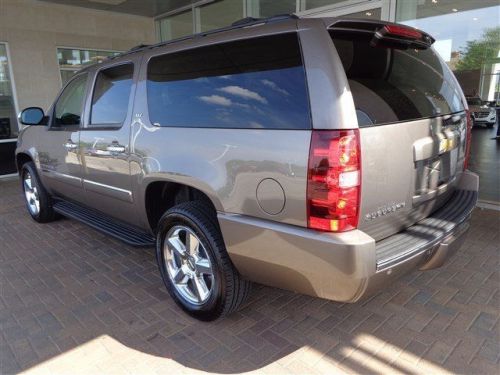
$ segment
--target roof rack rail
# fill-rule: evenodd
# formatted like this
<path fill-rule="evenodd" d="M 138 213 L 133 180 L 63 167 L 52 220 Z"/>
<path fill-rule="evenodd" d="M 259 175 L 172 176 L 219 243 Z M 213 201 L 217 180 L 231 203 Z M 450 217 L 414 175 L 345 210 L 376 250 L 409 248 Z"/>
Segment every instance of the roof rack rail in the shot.
<path fill-rule="evenodd" d="M 185 36 L 153 44 L 141 44 L 119 54 L 108 57 L 109 60 L 118 58 L 130 54 L 146 49 L 153 49 L 185 40 L 208 36 L 214 34 L 253 25 L 282 21 L 288 19 L 298 19 L 299 17 L 295 14 L 281 14 L 265 18 L 261 18 L 247 17 L 236 21 L 228 26 L 195 34 Z"/>
<path fill-rule="evenodd" d="M 268 22 L 277 21 L 285 19 L 297 19 L 298 17 L 297 15 L 293 14 L 279 14 L 269 17 L 265 18 L 247 17 L 243 18 L 232 23 L 231 26 L 232 27 L 244 26 L 248 24 L 251 24 L 263 22 L 267 23 Z"/>
<path fill-rule="evenodd" d="M 134 51 L 148 47 L 152 46 L 149 44 L 141 44 L 143 43 L 140 44 L 135 46 L 129 49 L 128 52 Z"/>
<path fill-rule="evenodd" d="M 231 26 L 239 26 L 264 20 L 261 18 L 250 17 L 246 17 L 241 19 L 240 19 L 232 23 Z"/>

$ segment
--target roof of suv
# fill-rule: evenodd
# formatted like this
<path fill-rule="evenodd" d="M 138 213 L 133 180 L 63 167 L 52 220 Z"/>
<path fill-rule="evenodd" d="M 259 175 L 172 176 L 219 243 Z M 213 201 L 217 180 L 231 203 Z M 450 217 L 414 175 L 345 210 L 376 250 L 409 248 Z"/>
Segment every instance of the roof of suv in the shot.
<path fill-rule="evenodd" d="M 249 17 L 239 20 L 228 26 L 182 37 L 149 45 L 143 44 L 133 47 L 129 50 L 124 52 L 107 58 L 99 63 L 90 65 L 82 69 L 82 72 L 94 69 L 112 61 L 116 61 L 124 57 L 137 53 L 162 47 L 176 44 L 181 42 L 198 40 L 203 37 L 259 26 L 269 26 L 279 24 L 286 27 L 286 23 L 289 23 L 290 28 L 295 28 L 297 20 L 302 18 L 294 14 L 285 14 L 283 15 L 277 15 L 266 18 L 257 18 Z M 373 32 L 375 26 L 382 24 L 395 25 L 394 23 L 378 20 L 351 19 L 335 17 L 315 17 L 306 19 L 311 20 L 315 20 L 328 29 L 337 28 L 343 31 L 348 31 L 354 28 L 364 32 Z M 430 40 L 431 38 L 434 43 L 434 39 L 429 36 Z"/>
<path fill-rule="evenodd" d="M 149 45 L 143 44 L 133 47 L 129 50 L 107 58 L 104 60 L 98 63 L 90 65 L 80 70 L 80 72 L 86 71 L 111 61 L 116 60 L 129 55 L 181 42 L 219 33 L 260 25 L 272 24 L 287 21 L 296 20 L 300 17 L 292 14 L 287 14 L 283 15 L 278 15 L 267 18 L 257 18 L 249 17 L 236 21 L 232 24 L 226 27 L 211 30 L 165 41 Z"/>
<path fill-rule="evenodd" d="M 111 59 L 131 53 L 159 47 L 166 45 L 172 44 L 177 42 L 196 38 L 237 29 L 254 26 L 262 24 L 266 24 L 298 19 L 298 16 L 291 14 L 287 14 L 283 15 L 277 15 L 266 18 L 261 18 L 247 17 L 236 21 L 228 26 L 186 36 L 150 45 L 141 45 L 131 48 L 130 50 L 118 55 L 110 57 Z"/>

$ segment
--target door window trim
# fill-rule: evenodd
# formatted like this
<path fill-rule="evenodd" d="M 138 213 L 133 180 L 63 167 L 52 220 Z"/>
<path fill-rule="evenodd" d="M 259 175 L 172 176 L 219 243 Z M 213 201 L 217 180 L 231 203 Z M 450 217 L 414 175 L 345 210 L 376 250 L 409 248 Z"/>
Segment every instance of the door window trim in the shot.
<path fill-rule="evenodd" d="M 94 71 L 87 94 L 85 108 L 87 108 L 81 128 L 81 130 L 120 130 L 130 117 L 132 112 L 133 101 L 135 97 L 135 84 L 138 72 L 137 65 L 134 60 L 123 60 L 101 67 Z M 124 120 L 120 123 L 98 124 L 91 124 L 92 103 L 95 87 L 99 73 L 105 70 L 129 64 L 133 66 L 132 81 L 126 115 Z"/>
<path fill-rule="evenodd" d="M 48 122 L 48 130 L 52 130 L 57 131 L 71 129 L 82 129 L 84 121 L 82 120 L 85 118 L 86 102 L 88 96 L 89 80 L 89 71 L 77 72 L 66 84 L 65 84 L 59 93 L 54 102 L 49 114 L 50 118 Z M 55 121 L 55 116 L 56 108 L 57 104 L 68 85 L 72 83 L 75 80 L 82 76 L 86 76 L 85 88 L 84 93 L 84 98 L 82 102 L 82 112 L 80 118 L 80 123 L 71 125 L 64 125 L 58 126 L 54 125 Z"/>

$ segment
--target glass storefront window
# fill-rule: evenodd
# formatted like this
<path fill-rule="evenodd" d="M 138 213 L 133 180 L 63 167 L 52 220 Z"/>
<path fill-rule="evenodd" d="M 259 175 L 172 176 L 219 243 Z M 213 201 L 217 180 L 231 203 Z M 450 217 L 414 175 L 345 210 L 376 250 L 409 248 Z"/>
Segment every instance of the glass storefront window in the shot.
<path fill-rule="evenodd" d="M 371 9 L 364 11 L 349 13 L 342 16 L 340 17 L 349 18 L 360 18 L 364 19 L 381 20 L 381 8 L 373 8 L 375 9 Z"/>
<path fill-rule="evenodd" d="M 434 47 L 455 73 L 466 96 L 479 97 L 483 100 L 494 100 L 499 95 L 497 82 L 500 71 L 500 5 L 498 0 L 466 1 L 446 0 L 420 2 L 399 0 L 396 4 L 396 22 L 400 22 L 426 31 L 436 39 Z"/>
<path fill-rule="evenodd" d="M 253 16 L 263 18 L 274 16 L 274 15 L 295 13 L 297 9 L 297 0 L 282 0 L 278 1 L 274 0 L 249 0 L 251 7 Z"/>
<path fill-rule="evenodd" d="M 200 24 L 201 26 L 200 31 L 202 32 L 224 27 L 230 25 L 234 22 L 243 18 L 243 11 L 244 3 L 240 0 L 223 0 L 208 4 L 199 8 Z"/>
<path fill-rule="evenodd" d="M 321 7 L 330 5 L 334 5 L 337 3 L 346 3 L 346 0 L 302 0 L 306 3 L 304 9 L 307 10 Z M 351 3 L 355 3 L 360 1 L 351 1 Z"/>
<path fill-rule="evenodd" d="M 327 6 L 327 9 L 331 12 L 339 13 L 336 8 L 344 10 L 338 14 L 323 14 L 325 10 L 321 9 L 323 16 L 347 16 L 356 18 L 381 19 L 383 0 L 374 0 L 373 7 L 365 7 L 372 3 L 367 0 L 214 0 L 204 5 L 194 5 L 188 10 L 178 10 L 181 12 L 157 20 L 157 34 L 161 42 L 193 34 L 212 30 L 229 26 L 233 23 L 245 17 L 265 18 L 280 15 L 308 11 Z"/>
<path fill-rule="evenodd" d="M 16 138 L 18 134 L 18 129 L 11 78 L 11 73 L 9 70 L 9 64 L 6 45 L 0 42 L 0 140 Z"/>
<path fill-rule="evenodd" d="M 113 51 L 87 50 L 81 49 L 57 48 L 57 55 L 60 69 L 61 79 L 63 85 L 79 70 L 85 66 L 100 62 L 111 56 L 119 54 L 121 52 Z"/>
<path fill-rule="evenodd" d="M 191 10 L 174 15 L 170 16 L 159 21 L 158 26 L 159 28 L 160 40 L 169 40 L 193 34 L 194 30 L 193 25 L 193 14 L 192 10 Z"/>

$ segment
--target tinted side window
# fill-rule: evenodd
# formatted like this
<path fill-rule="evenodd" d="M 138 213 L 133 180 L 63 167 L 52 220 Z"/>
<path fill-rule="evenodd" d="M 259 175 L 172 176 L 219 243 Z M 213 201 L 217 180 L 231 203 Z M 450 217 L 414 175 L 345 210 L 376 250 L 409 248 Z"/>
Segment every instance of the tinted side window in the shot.
<path fill-rule="evenodd" d="M 97 76 L 92 99 L 91 117 L 90 124 L 115 124 L 122 123 L 125 119 L 127 113 L 132 84 L 133 70 L 133 63 L 113 67 L 100 71 Z"/>
<path fill-rule="evenodd" d="M 87 76 L 86 74 L 82 74 L 73 80 L 65 87 L 56 104 L 54 114 L 55 112 L 54 124 L 55 126 L 80 125 L 82 111 L 83 109 L 83 104 L 85 97 L 85 92 Z"/>
<path fill-rule="evenodd" d="M 150 121 L 157 126 L 190 127 L 243 128 L 303 129 L 311 128 L 305 76 L 298 40 L 296 34 L 285 34 L 269 37 L 264 37 L 215 45 L 154 57 L 149 61 L 147 88 Z"/>

